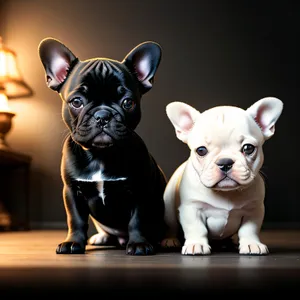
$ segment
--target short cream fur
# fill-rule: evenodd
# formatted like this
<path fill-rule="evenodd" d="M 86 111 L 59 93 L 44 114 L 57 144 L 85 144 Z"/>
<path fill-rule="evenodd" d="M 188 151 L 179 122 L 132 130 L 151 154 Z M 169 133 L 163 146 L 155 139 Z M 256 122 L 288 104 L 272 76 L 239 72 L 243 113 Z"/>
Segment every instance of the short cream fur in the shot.
<path fill-rule="evenodd" d="M 263 255 L 268 254 L 268 247 L 261 242 L 259 236 L 264 217 L 265 183 L 259 172 L 264 162 L 263 145 L 275 132 L 275 124 L 282 113 L 283 105 L 282 101 L 273 97 L 266 97 L 256 102 L 246 110 L 232 106 L 224 106 L 214 107 L 201 113 L 190 105 L 182 102 L 173 102 L 167 105 L 166 111 L 167 115 L 174 127 L 177 138 L 188 145 L 190 149 L 190 156 L 174 173 L 168 183 L 164 195 L 166 209 L 165 220 L 168 226 L 168 234 L 162 242 L 162 247 L 181 247 L 178 237 L 178 220 L 182 227 L 185 241 L 181 251 L 182 255 L 206 255 L 211 253 L 211 248 L 209 243 L 210 239 L 222 239 L 237 234 L 239 242 L 239 253 L 249 255 Z"/>

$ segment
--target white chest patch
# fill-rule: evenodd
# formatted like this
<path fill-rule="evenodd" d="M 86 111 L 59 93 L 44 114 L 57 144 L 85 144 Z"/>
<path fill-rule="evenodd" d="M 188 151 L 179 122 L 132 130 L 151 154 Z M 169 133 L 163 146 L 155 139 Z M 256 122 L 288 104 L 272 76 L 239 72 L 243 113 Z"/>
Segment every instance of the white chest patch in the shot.
<path fill-rule="evenodd" d="M 105 181 L 122 181 L 128 179 L 125 177 L 109 177 L 105 176 L 99 169 L 99 171 L 78 177 L 76 180 L 78 181 L 85 182 L 96 182 L 97 184 L 97 189 L 99 193 L 99 197 L 101 197 L 103 204 L 104 205 L 105 205 L 105 201 L 104 184 Z"/>

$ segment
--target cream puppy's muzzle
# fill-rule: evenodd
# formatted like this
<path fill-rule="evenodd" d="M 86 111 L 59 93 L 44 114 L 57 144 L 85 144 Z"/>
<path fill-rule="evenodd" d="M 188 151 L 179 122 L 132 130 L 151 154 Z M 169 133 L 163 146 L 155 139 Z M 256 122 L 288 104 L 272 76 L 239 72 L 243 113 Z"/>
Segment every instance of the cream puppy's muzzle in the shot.
<path fill-rule="evenodd" d="M 263 156 L 262 147 L 264 140 L 263 135 L 259 127 L 256 123 L 244 110 L 234 107 L 217 107 L 200 114 L 188 139 L 188 145 L 191 150 L 191 159 L 195 170 L 204 186 L 218 190 L 230 190 L 241 189 L 249 185 L 257 175 L 263 163 Z"/>

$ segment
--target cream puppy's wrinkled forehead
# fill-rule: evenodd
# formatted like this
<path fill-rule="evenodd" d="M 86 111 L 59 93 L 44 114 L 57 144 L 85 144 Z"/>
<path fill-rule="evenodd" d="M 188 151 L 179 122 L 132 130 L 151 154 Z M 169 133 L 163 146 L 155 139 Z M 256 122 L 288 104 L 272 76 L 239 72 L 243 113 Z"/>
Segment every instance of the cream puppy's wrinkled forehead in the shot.
<path fill-rule="evenodd" d="M 188 144 L 193 144 L 190 146 L 200 146 L 195 144 L 203 142 L 206 144 L 210 144 L 213 142 L 216 146 L 217 144 L 231 143 L 234 139 L 237 143 L 241 143 L 246 139 L 250 139 L 255 140 L 257 144 L 262 144 L 264 140 L 263 135 L 258 125 L 252 117 L 244 110 L 240 108 L 231 106 L 220 106 L 209 109 L 198 115 L 198 116 L 195 120 L 194 125 L 189 135 Z"/>
<path fill-rule="evenodd" d="M 207 140 L 211 134 L 215 135 L 219 138 L 224 138 L 229 136 L 234 133 L 239 133 L 253 136 L 260 141 L 266 141 L 275 134 L 275 124 L 281 114 L 283 107 L 282 101 L 273 97 L 266 97 L 257 101 L 245 110 L 241 108 L 233 106 L 224 106 L 214 107 L 201 113 L 196 109 L 189 105 L 183 102 L 173 102 L 168 104 L 166 108 L 167 115 L 174 127 L 178 139 L 187 144 L 192 138 L 194 139 L 195 132 L 202 136 L 206 135 Z"/>

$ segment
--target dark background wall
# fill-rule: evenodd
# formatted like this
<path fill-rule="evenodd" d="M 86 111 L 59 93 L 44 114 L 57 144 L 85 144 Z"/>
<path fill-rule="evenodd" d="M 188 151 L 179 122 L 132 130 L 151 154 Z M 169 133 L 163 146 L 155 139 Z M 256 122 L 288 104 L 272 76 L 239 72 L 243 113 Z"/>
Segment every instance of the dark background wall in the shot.
<path fill-rule="evenodd" d="M 284 111 L 277 124 L 276 133 L 265 145 L 265 161 L 264 170 L 268 178 L 265 226 L 287 227 L 292 228 L 300 225 L 299 178 L 299 163 L 297 142 L 299 138 L 299 57 L 300 5 L 295 1 L 157 1 L 133 1 L 55 0 L 49 1 L 27 0 L 0 0 L 0 32 L 6 45 L 16 51 L 24 79 L 34 88 L 35 96 L 24 100 L 15 100 L 11 105 L 17 114 L 8 141 L 13 148 L 31 155 L 33 159 L 31 181 L 31 220 L 34 227 L 50 227 L 65 225 L 65 214 L 61 197 L 62 186 L 59 171 L 62 142 L 66 132 L 61 116 L 61 103 L 58 95 L 46 87 L 43 69 L 36 49 L 43 38 L 51 36 L 61 40 L 82 59 L 97 57 L 109 57 L 120 61 L 136 45 L 147 40 L 157 41 L 162 46 L 163 56 L 153 89 L 144 96 L 142 106 L 143 118 L 137 130 L 168 177 L 189 155 L 188 147 L 176 138 L 174 130 L 165 113 L 166 104 L 173 101 L 184 101 L 201 111 L 217 105 L 237 105 L 245 109 L 257 100 L 267 96 L 276 96 L 284 102 Z"/>

